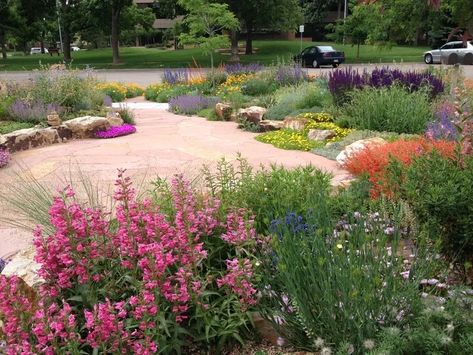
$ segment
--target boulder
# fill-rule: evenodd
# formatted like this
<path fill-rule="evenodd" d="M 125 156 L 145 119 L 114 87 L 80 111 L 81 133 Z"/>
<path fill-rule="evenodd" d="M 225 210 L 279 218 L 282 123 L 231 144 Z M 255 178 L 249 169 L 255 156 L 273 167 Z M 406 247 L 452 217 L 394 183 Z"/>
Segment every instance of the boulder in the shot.
<path fill-rule="evenodd" d="M 336 133 L 334 131 L 330 130 L 329 130 L 310 129 L 308 133 L 308 139 L 316 141 L 323 141 L 336 137 Z"/>
<path fill-rule="evenodd" d="M 240 119 L 248 121 L 258 125 L 263 118 L 264 115 L 267 111 L 267 109 L 262 107 L 256 106 L 252 106 L 244 109 L 240 109 L 238 112 L 238 116 Z"/>
<path fill-rule="evenodd" d="M 110 128 L 110 125 L 107 118 L 103 117 L 83 116 L 85 117 L 80 117 L 64 122 L 64 125 L 72 131 L 72 138 L 91 138 L 95 137 L 95 133 L 100 130 L 106 130 Z"/>
<path fill-rule="evenodd" d="M 118 127 L 123 125 L 124 123 L 124 122 L 119 113 L 114 111 L 110 111 L 107 115 L 107 120 L 111 128 L 112 127 Z"/>
<path fill-rule="evenodd" d="M 290 129 L 298 131 L 302 131 L 310 120 L 303 118 L 286 117 L 283 121 L 283 128 Z"/>
<path fill-rule="evenodd" d="M 266 132 L 278 130 L 282 128 L 283 127 L 283 123 L 282 121 L 270 120 L 263 120 L 259 122 L 260 131 L 262 132 Z"/>
<path fill-rule="evenodd" d="M 7 148 L 11 153 L 18 151 L 25 150 L 29 149 L 61 142 L 61 140 L 58 134 L 57 130 L 51 127 L 47 128 L 31 128 L 19 130 L 6 134 L 0 137 L 0 145 Z"/>
<path fill-rule="evenodd" d="M 35 251 L 34 247 L 32 246 L 20 252 L 15 255 L 7 264 L 3 270 L 1 274 L 5 276 L 18 276 L 24 281 L 31 287 L 35 287 L 43 282 L 42 278 L 38 276 L 38 272 L 40 265 L 34 261 Z"/>
<path fill-rule="evenodd" d="M 232 110 L 232 109 L 231 105 L 224 103 L 217 103 L 215 107 L 215 112 L 217 116 L 220 120 L 229 121 L 231 120 Z"/>
<path fill-rule="evenodd" d="M 341 152 L 340 152 L 336 158 L 336 160 L 339 164 L 343 166 L 348 158 L 357 152 L 369 147 L 387 144 L 387 143 L 384 139 L 377 137 L 374 138 L 364 139 L 355 142 L 345 147 L 345 149 Z"/>

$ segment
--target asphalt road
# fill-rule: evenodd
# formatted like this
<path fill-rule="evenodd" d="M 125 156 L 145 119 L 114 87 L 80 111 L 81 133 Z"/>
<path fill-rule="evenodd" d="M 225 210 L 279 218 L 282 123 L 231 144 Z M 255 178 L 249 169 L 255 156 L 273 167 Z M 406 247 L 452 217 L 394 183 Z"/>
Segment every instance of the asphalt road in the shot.
<path fill-rule="evenodd" d="M 99 79 L 105 81 L 113 81 L 135 83 L 144 86 L 154 83 L 161 82 L 164 70 L 162 69 L 122 69 L 118 70 L 96 70 L 92 73 Z M 377 67 L 385 67 L 398 68 L 402 70 L 423 70 L 432 66 L 418 63 L 405 63 L 403 64 L 385 64 L 353 65 L 343 65 L 343 67 L 350 66 L 359 70 L 371 70 Z M 12 72 L 0 71 L 0 81 L 27 81 L 35 75 L 33 71 L 18 71 Z M 310 74 L 327 74 L 334 69 L 327 67 L 326 68 L 312 69 L 307 69 Z M 461 66 L 465 76 L 464 78 L 473 79 L 473 66 Z M 83 71 L 80 75 L 90 75 L 90 72 Z M 438 64 L 434 67 L 440 67 Z"/>

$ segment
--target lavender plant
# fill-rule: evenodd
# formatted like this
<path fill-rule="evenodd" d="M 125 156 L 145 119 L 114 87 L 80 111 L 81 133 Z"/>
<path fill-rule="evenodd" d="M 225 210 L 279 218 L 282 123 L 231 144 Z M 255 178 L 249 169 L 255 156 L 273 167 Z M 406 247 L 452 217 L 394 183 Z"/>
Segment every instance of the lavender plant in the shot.
<path fill-rule="evenodd" d="M 307 74 L 301 66 L 300 64 L 295 64 L 293 65 L 280 65 L 277 70 L 275 75 L 275 79 L 277 83 L 282 86 L 295 85 L 307 80 L 308 78 Z"/>
<path fill-rule="evenodd" d="M 453 108 L 447 105 L 442 105 L 435 114 L 435 118 L 433 122 L 428 123 L 427 128 L 425 134 L 429 139 L 441 140 L 454 140 L 458 139 L 458 132 L 457 128 L 454 123 L 456 119 Z"/>
<path fill-rule="evenodd" d="M 179 113 L 189 115 L 194 114 L 204 109 L 214 106 L 220 99 L 213 97 L 208 97 L 197 95 L 198 96 L 190 95 L 184 95 L 173 98 L 169 101 L 170 111 L 175 113 Z"/>
<path fill-rule="evenodd" d="M 29 122 L 38 123 L 45 120 L 50 112 L 54 111 L 58 112 L 62 112 L 61 107 L 55 103 L 45 104 L 42 102 L 30 102 L 26 100 L 18 99 L 10 106 L 8 111 L 9 115 L 15 120 L 22 122 Z"/>
<path fill-rule="evenodd" d="M 176 69 L 165 69 L 164 71 L 163 78 L 163 82 L 167 83 L 172 85 L 180 83 L 187 83 L 190 77 L 189 69 L 185 68 L 178 68 Z"/>

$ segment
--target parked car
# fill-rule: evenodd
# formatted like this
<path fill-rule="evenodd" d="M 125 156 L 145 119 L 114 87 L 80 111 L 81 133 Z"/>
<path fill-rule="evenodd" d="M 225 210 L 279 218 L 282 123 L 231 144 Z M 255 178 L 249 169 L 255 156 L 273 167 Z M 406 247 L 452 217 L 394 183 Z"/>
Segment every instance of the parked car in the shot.
<path fill-rule="evenodd" d="M 73 52 L 77 51 L 80 51 L 81 49 L 77 46 L 71 46 L 71 51 L 75 51 Z"/>
<path fill-rule="evenodd" d="M 462 41 L 453 41 L 445 44 L 438 49 L 425 52 L 424 55 L 424 62 L 427 64 L 437 64 L 442 63 L 442 58 L 448 60 L 450 55 L 455 54 L 459 63 L 464 63 L 466 58 L 468 62 L 473 61 L 473 42 L 466 42 L 466 44 Z M 472 62 L 468 64 L 473 64 Z"/>
<path fill-rule="evenodd" d="M 32 47 L 30 50 L 30 54 L 32 55 L 37 54 L 41 54 L 42 52 L 41 53 L 41 48 L 39 47 Z M 46 54 L 50 53 L 49 52 L 47 48 L 44 48 L 44 53 Z"/>
<path fill-rule="evenodd" d="M 311 66 L 317 68 L 323 65 L 332 65 L 333 67 L 337 67 L 345 61 L 345 56 L 344 52 L 337 51 L 331 46 L 312 46 L 306 48 L 298 55 L 294 56 L 294 60 L 301 63 L 303 67 L 304 66 Z"/>

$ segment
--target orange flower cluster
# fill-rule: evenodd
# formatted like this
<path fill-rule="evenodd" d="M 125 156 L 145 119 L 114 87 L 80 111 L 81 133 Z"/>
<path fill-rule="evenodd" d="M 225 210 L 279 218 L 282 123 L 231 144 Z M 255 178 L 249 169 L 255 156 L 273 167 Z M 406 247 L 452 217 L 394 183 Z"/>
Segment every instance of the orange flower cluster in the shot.
<path fill-rule="evenodd" d="M 387 182 L 387 178 L 386 174 L 388 165 L 392 159 L 399 161 L 402 165 L 406 166 L 410 165 L 414 157 L 429 153 L 435 150 L 445 157 L 454 157 L 455 143 L 453 142 L 438 140 L 429 140 L 425 138 L 417 138 L 419 139 L 409 140 L 402 139 L 387 144 L 369 147 L 350 156 L 344 167 L 351 173 L 357 176 L 367 174 L 372 185 L 371 194 L 371 198 L 377 198 L 382 194 L 388 196 L 392 196 L 393 191 Z"/>

